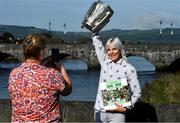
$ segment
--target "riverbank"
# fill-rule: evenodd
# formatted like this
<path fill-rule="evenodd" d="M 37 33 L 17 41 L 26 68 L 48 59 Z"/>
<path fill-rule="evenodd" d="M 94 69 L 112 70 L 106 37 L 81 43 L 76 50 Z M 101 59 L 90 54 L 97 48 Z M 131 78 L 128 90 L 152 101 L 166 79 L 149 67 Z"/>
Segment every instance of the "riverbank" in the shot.
<path fill-rule="evenodd" d="M 153 106 L 147 103 L 140 102 L 136 104 L 133 110 L 132 110 L 127 113 L 127 121 L 132 122 L 130 121 L 137 122 L 179 122 L 180 120 L 180 106 L 179 104 L 161 105 L 157 106 Z M 62 113 L 63 111 L 64 122 L 93 122 L 93 112 L 94 102 L 92 101 L 62 101 L 63 108 Z M 0 102 L 0 122 L 10 122 L 11 112 L 11 103 L 9 99 L 1 99 Z"/>

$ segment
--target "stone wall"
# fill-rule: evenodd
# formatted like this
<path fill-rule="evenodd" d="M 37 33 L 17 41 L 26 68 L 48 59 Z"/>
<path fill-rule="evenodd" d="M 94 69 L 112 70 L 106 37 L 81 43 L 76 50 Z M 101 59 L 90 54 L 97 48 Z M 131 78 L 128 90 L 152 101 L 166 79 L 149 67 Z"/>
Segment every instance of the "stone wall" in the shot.
<path fill-rule="evenodd" d="M 63 101 L 62 104 L 63 108 L 62 112 L 63 112 L 64 121 L 67 122 L 93 122 L 93 112 L 94 102 L 78 101 Z M 11 118 L 11 101 L 8 99 L 1 99 L 0 102 L 0 122 L 10 122 Z"/>
<path fill-rule="evenodd" d="M 127 116 L 126 120 L 129 122 L 133 121 L 134 122 L 178 122 L 180 121 L 180 105 L 176 104 L 169 105 L 153 106 L 149 104 L 141 102 L 140 102 L 135 105 L 135 107 L 131 111 L 127 112 Z M 62 113 L 63 111 L 64 122 L 93 122 L 93 112 L 94 102 L 82 101 L 64 101 L 62 102 L 63 108 Z M 0 100 L 0 122 L 10 122 L 11 112 L 11 105 L 10 100 L 7 100 L 4 99 Z"/>

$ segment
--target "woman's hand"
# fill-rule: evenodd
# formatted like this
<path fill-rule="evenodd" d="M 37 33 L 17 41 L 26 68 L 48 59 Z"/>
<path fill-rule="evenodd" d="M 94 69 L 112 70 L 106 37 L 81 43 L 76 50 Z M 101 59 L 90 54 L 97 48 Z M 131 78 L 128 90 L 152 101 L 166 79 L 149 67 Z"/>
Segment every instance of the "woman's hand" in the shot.
<path fill-rule="evenodd" d="M 64 78 L 65 82 L 65 88 L 61 93 L 61 95 L 66 96 L 70 94 L 71 94 L 72 90 L 72 81 L 71 81 L 69 76 L 63 64 L 59 62 L 60 63 L 55 62 L 55 64 L 57 68 L 61 73 Z"/>
<path fill-rule="evenodd" d="M 107 111 L 110 111 L 115 112 L 113 111 L 118 112 L 125 112 L 127 109 L 124 107 L 123 107 L 120 105 L 116 103 L 115 102 L 116 108 L 115 109 L 109 110 Z"/>
<path fill-rule="evenodd" d="M 99 34 L 99 32 L 93 32 L 92 35 L 92 37 L 100 35 Z"/>
<path fill-rule="evenodd" d="M 54 68 L 60 72 L 61 74 L 63 70 L 64 72 L 65 70 L 64 66 L 61 61 L 57 62 L 54 62 Z"/>

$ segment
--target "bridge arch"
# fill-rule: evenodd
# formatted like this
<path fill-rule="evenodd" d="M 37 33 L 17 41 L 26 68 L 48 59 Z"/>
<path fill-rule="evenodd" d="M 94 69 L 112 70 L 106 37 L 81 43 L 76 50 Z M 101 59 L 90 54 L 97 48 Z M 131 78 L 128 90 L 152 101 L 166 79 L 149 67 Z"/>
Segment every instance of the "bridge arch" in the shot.
<path fill-rule="evenodd" d="M 180 57 L 178 58 L 170 64 L 167 68 L 168 70 L 173 72 L 180 71 Z"/>
<path fill-rule="evenodd" d="M 20 60 L 16 57 L 10 54 L 2 52 L 0 52 L 0 62 L 7 62 L 5 61 L 9 62 L 11 61 L 14 62 L 20 62 Z"/>
<path fill-rule="evenodd" d="M 153 64 L 145 58 L 141 56 L 135 55 L 130 55 L 132 56 L 128 56 L 128 62 L 134 66 L 136 68 L 137 72 L 147 72 L 152 71 L 150 72 L 155 71 L 156 71 L 155 65 Z"/>
<path fill-rule="evenodd" d="M 88 64 L 84 59 L 80 58 L 78 58 L 69 54 L 65 53 L 57 53 L 59 54 L 54 55 L 56 54 L 53 55 L 53 54 L 49 56 L 48 56 L 44 59 L 42 63 L 47 66 L 51 67 L 55 67 L 55 66 L 54 62 L 57 61 L 58 63 L 59 59 L 61 63 L 62 62 L 68 71 L 69 70 L 83 70 L 88 69 Z"/>
<path fill-rule="evenodd" d="M 69 56 L 72 56 L 70 54 L 64 53 L 60 53 L 56 55 L 50 55 L 46 56 L 44 60 L 50 59 L 49 58 L 54 56 L 54 58 L 56 58 L 58 60 L 63 59 Z"/>
<path fill-rule="evenodd" d="M 142 55 L 138 54 L 128 53 L 127 56 L 128 57 L 134 56 L 143 58 L 145 60 L 151 64 L 155 66 L 155 64 L 149 59 L 150 58 L 145 55 Z"/>

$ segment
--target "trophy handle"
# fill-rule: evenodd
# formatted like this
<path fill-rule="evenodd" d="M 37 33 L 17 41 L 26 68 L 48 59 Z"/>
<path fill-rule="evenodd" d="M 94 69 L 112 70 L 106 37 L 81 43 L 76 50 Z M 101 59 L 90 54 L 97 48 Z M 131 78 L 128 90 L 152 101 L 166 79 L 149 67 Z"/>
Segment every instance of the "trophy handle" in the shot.
<path fill-rule="evenodd" d="M 81 27 L 82 29 L 85 25 L 87 26 L 89 25 L 86 25 L 87 20 L 88 17 L 91 16 L 94 11 L 97 4 L 97 2 L 93 2 L 93 3 L 88 10 L 85 15 L 83 19 L 82 25 Z M 90 27 L 89 26 L 89 28 L 90 28 Z"/>
<path fill-rule="evenodd" d="M 107 13 L 103 16 L 101 17 L 103 18 L 98 19 L 97 23 L 96 24 L 96 25 L 100 25 L 101 26 L 96 26 L 93 28 L 92 29 L 93 34 L 94 33 L 99 31 L 100 30 L 110 21 L 109 18 L 113 15 L 109 12 Z M 100 24 L 101 22 L 101 25 Z M 107 19 L 107 18 L 108 18 L 108 19 Z"/>

